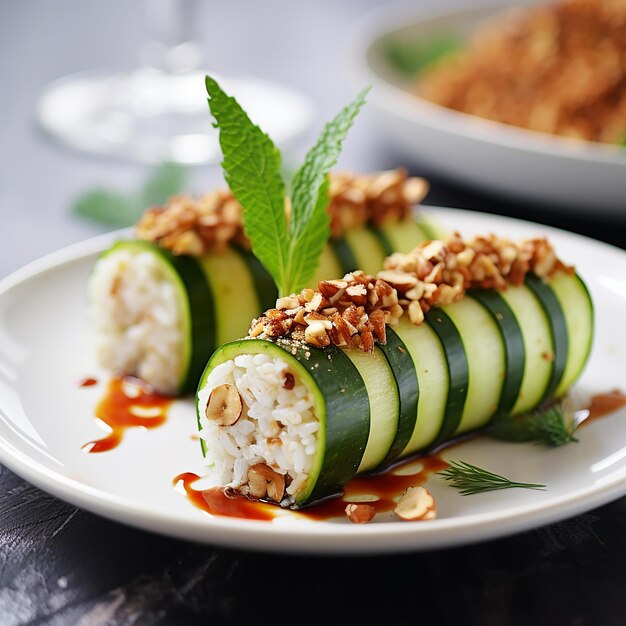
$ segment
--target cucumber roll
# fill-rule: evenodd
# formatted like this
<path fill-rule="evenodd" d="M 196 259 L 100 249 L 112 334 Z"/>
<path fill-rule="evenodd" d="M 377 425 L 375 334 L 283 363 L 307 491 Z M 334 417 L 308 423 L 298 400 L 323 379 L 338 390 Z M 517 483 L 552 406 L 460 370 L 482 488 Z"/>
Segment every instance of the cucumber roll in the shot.
<path fill-rule="evenodd" d="M 102 367 L 117 374 L 138 376 L 161 393 L 179 395 L 195 389 L 207 359 L 216 347 L 244 335 L 252 318 L 275 304 L 277 293 L 271 277 L 250 251 L 243 229 L 240 206 L 228 190 L 219 190 L 198 200 L 185 196 L 172 198 L 167 207 L 148 210 L 136 226 L 137 239 L 117 242 L 96 261 L 87 287 L 91 324 L 95 332 L 96 354 Z M 386 256 L 393 250 L 407 251 L 423 240 L 435 237 L 438 231 L 427 219 L 414 219 L 413 208 L 426 192 L 426 183 L 421 178 L 408 178 L 402 169 L 368 176 L 337 174 L 331 177 L 331 214 L 332 238 L 319 260 L 315 282 L 361 268 L 373 273 L 380 269 Z"/>
<path fill-rule="evenodd" d="M 496 414 L 515 414 L 553 401 L 566 393 L 582 372 L 589 354 L 593 333 L 593 305 L 581 277 L 557 260 L 548 242 L 536 239 L 517 244 L 491 236 L 466 242 L 456 235 L 447 241 L 429 241 L 408 254 L 393 254 L 376 278 L 358 271 L 277 302 L 277 306 L 252 322 L 248 337 L 220 346 L 208 362 L 197 389 L 197 413 L 202 446 L 213 481 L 233 492 L 297 509 L 341 493 L 343 486 L 357 474 L 379 472 L 404 459 L 433 449 L 454 438 L 485 428 Z"/>

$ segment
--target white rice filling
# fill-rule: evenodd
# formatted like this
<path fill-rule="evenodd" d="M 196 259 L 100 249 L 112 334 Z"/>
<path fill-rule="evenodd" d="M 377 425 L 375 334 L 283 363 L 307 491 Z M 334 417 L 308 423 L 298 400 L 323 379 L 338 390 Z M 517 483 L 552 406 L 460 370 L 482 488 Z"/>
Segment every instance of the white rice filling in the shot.
<path fill-rule="evenodd" d="M 298 492 L 304 487 L 313 465 L 317 444 L 318 421 L 314 412 L 314 401 L 308 389 L 294 375 L 295 383 L 292 389 L 284 389 L 288 364 L 285 360 L 265 354 L 241 355 L 216 367 L 210 374 L 206 386 L 197 394 L 202 427 L 200 435 L 207 445 L 207 459 L 210 469 L 210 478 L 216 483 L 246 494 L 249 468 L 258 463 L 264 463 L 277 472 L 291 478 L 281 505 L 286 506 L 292 505 Z M 242 399 L 243 411 L 239 420 L 232 426 L 220 426 L 205 416 L 205 409 L 212 390 L 223 384 L 235 385 Z"/>
<path fill-rule="evenodd" d="M 175 287 L 154 255 L 148 252 L 133 253 L 128 250 L 121 249 L 103 257 L 96 263 L 88 283 L 88 299 L 89 319 L 95 334 L 95 352 L 99 363 L 103 368 L 120 375 L 133 375 L 145 381 L 161 393 L 172 394 L 176 392 L 183 365 L 181 357 L 181 313 Z"/>

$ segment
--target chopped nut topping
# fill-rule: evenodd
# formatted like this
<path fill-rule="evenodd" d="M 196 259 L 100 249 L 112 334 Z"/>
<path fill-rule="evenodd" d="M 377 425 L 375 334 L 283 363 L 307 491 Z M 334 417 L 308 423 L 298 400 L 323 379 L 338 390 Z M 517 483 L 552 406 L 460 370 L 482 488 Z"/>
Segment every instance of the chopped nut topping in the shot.
<path fill-rule="evenodd" d="M 234 385 L 227 384 L 223 384 L 214 388 L 209 396 L 205 411 L 206 416 L 209 420 L 214 421 L 220 426 L 225 427 L 234 425 L 238 421 L 241 416 L 243 408 L 242 399 Z"/>
<path fill-rule="evenodd" d="M 200 257 L 209 250 L 218 250 L 224 248 L 231 241 L 249 248 L 249 243 L 243 232 L 242 209 L 229 190 L 218 190 L 196 199 L 189 195 L 181 195 L 170 198 L 164 207 L 154 207 L 147 210 L 136 225 L 136 234 L 139 239 L 153 241 L 179 255 L 185 254 Z"/>
<path fill-rule="evenodd" d="M 417 177 L 408 177 L 406 169 L 399 169 L 378 172 L 370 175 L 357 175 L 350 173 L 337 173 L 332 175 L 329 193 L 331 198 L 329 209 L 331 217 L 331 230 L 333 237 L 339 237 L 347 230 L 370 223 L 378 227 L 391 221 L 401 221 L 409 218 L 413 207 L 424 199 L 429 190 L 429 184 L 425 179 Z"/>
<path fill-rule="evenodd" d="M 200 257 L 209 251 L 222 249 L 232 241 L 249 249 L 249 243 L 244 233 L 241 207 L 229 189 L 220 189 L 197 198 L 187 194 L 171 197 L 164 207 L 154 207 L 147 210 L 136 225 L 136 234 L 139 239 L 153 241 L 179 255 L 189 255 Z M 331 173 L 329 212 L 331 216 L 331 229 L 333 237 L 341 236 L 346 229 L 362 226 L 369 222 L 379 226 L 388 221 L 397 221 L 409 219 L 413 207 L 424 198 L 429 188 L 427 181 L 416 177 L 408 177 L 405 170 L 400 169 L 365 175 L 346 173 Z M 287 198 L 286 207 L 288 212 L 289 202 Z"/>
<path fill-rule="evenodd" d="M 290 337 L 320 348 L 330 345 L 359 348 L 367 352 L 373 351 L 375 342 L 384 344 L 386 340 L 386 324 L 395 324 L 402 313 L 402 307 L 398 306 L 397 292 L 388 283 L 358 271 L 346 275 L 342 280 L 320 281 L 317 292 L 312 293 L 308 288 L 299 294 L 279 299 L 277 305 L 289 299 L 290 309 L 270 309 L 261 317 L 253 321 L 249 331 L 250 337 Z M 297 300 L 298 306 L 291 306 Z"/>
<path fill-rule="evenodd" d="M 559 271 L 573 272 L 573 268 L 564 265 L 556 256 L 551 244 L 545 239 L 529 239 L 518 244 L 494 235 L 464 241 L 457 232 L 448 239 L 426 241 L 407 254 L 395 253 L 385 260 L 384 268 L 375 278 L 357 270 L 339 280 L 320 281 L 317 292 L 307 288 L 299 294 L 279 299 L 276 307 L 253 321 L 249 331 L 249 337 L 273 338 L 283 337 L 321 347 L 330 345 L 354 347 L 371 352 L 376 342 L 384 344 L 386 340 L 386 324 L 394 325 L 405 311 L 413 325 L 421 324 L 432 307 L 445 305 L 460 300 L 470 288 L 505 290 L 508 285 L 522 285 L 529 271 L 546 280 Z"/>
<path fill-rule="evenodd" d="M 574 271 L 558 260 L 550 243 L 543 238 L 525 240 L 518 244 L 506 239 L 491 235 L 463 241 L 459 233 L 455 233 L 447 240 L 426 241 L 407 254 L 395 253 L 386 259 L 383 271 L 378 273 L 378 278 L 388 281 L 398 292 L 399 303 L 408 311 L 411 323 L 420 324 L 430 308 L 452 303 L 462 298 L 468 289 L 477 288 L 505 290 L 509 284 L 516 285 L 523 284 L 526 274 L 531 271 L 545 280 L 558 271 Z"/>
<path fill-rule="evenodd" d="M 394 512 L 397 516 L 406 521 L 412 521 L 431 520 L 436 518 L 436 507 L 434 499 L 428 490 L 421 486 L 409 487 L 403 494 L 394 509 Z"/>
<path fill-rule="evenodd" d="M 249 494 L 255 498 L 267 498 L 276 502 L 280 502 L 284 496 L 285 488 L 285 477 L 272 469 L 267 465 L 262 463 L 258 463 L 249 468 L 247 477 L 248 477 Z"/>
<path fill-rule="evenodd" d="M 345 513 L 349 520 L 354 523 L 366 523 L 372 520 L 375 515 L 376 511 L 375 507 L 373 505 L 362 503 L 349 503 L 345 508 Z"/>

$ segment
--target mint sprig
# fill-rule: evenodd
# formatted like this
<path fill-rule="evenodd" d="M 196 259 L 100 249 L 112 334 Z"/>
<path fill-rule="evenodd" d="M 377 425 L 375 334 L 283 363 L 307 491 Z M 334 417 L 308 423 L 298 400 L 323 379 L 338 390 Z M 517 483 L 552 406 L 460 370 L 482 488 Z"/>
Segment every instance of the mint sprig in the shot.
<path fill-rule="evenodd" d="M 366 88 L 330 122 L 325 126 L 315 145 L 309 150 L 301 167 L 294 176 L 292 187 L 292 203 L 290 223 L 290 245 L 288 274 L 292 283 L 287 285 L 286 293 L 292 293 L 307 285 L 314 273 L 321 253 L 330 235 L 329 224 L 329 216 L 326 210 L 329 202 L 329 186 L 328 173 L 335 164 L 341 152 L 343 141 L 365 101 L 368 88 Z"/>
<path fill-rule="evenodd" d="M 290 216 L 286 216 L 286 186 L 281 174 L 281 154 L 268 135 L 253 123 L 235 99 L 225 93 L 215 79 L 207 75 L 206 84 L 209 106 L 219 132 L 220 145 L 223 153 L 222 167 L 226 181 L 243 210 L 244 229 L 255 255 L 273 278 L 281 296 L 296 292 L 305 287 L 317 268 L 320 255 L 329 235 L 328 196 L 328 174 L 340 154 L 343 140 L 365 100 L 368 89 L 363 90 L 358 97 L 325 126 L 318 140 L 305 157 L 304 163 L 293 177 Z"/>

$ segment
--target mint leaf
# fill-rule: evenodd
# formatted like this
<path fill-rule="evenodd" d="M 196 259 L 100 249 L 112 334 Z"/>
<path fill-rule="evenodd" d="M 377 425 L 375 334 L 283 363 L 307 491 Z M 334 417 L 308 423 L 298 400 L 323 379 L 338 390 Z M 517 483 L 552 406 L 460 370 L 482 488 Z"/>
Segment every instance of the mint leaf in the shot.
<path fill-rule="evenodd" d="M 131 226 L 141 213 L 141 208 L 133 197 L 119 192 L 103 189 L 94 189 L 83 194 L 74 201 L 72 208 L 73 212 L 78 215 L 110 226 L 122 227 Z"/>
<path fill-rule="evenodd" d="M 182 192 L 186 184 L 186 171 L 184 167 L 175 163 L 166 162 L 157 167 L 155 170 L 145 182 L 141 191 L 141 203 L 144 208 L 161 205 L 165 203 L 167 199 Z"/>
<path fill-rule="evenodd" d="M 329 237 L 329 216 L 326 210 L 329 202 L 328 191 L 329 184 L 328 173 L 335 164 L 341 152 L 343 141 L 365 101 L 369 87 L 364 90 L 330 122 L 326 124 L 315 145 L 309 150 L 301 167 L 296 173 L 293 179 L 291 201 L 292 205 L 289 228 L 290 239 L 288 276 L 289 280 L 286 293 L 296 293 L 306 286 L 316 270 L 320 255 Z"/>
<path fill-rule="evenodd" d="M 206 85 L 209 107 L 219 129 L 219 138 L 223 156 L 222 166 L 226 180 L 233 194 L 242 207 L 244 228 L 253 252 L 273 278 L 282 296 L 285 292 L 289 249 L 285 208 L 285 187 L 281 174 L 281 155 L 271 139 L 257 126 L 251 120 L 234 98 L 227 95 L 213 78 L 206 76 Z"/>

